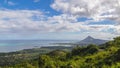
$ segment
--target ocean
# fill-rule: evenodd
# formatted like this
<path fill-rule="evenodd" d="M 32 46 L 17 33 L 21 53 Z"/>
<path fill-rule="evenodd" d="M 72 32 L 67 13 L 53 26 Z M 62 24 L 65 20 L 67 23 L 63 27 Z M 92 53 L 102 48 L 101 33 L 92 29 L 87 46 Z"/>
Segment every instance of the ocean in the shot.
<path fill-rule="evenodd" d="M 75 42 L 75 40 L 0 40 L 0 52 L 10 52 L 17 51 L 21 50 L 26 49 L 39 48 L 43 46 L 60 46 L 57 44 L 53 44 L 56 43 L 68 43 Z"/>

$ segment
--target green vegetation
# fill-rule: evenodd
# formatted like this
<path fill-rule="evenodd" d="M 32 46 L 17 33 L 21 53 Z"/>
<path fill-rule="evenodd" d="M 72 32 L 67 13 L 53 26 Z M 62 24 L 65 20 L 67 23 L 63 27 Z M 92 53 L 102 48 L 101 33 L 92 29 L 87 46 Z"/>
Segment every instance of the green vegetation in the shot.
<path fill-rule="evenodd" d="M 11 66 L 15 65 L 16 68 L 16 65 L 20 67 L 25 65 L 28 64 L 30 65 L 34 63 L 31 63 L 31 60 L 33 62 L 34 61 L 36 61 L 34 62 L 38 64 L 38 63 L 39 62 L 34 60 L 38 60 L 39 56 L 43 54 L 45 54 L 57 49 L 63 50 L 67 51 L 70 50 L 70 47 L 58 46 L 52 46 L 50 47 L 45 47 L 39 48 L 29 49 L 25 49 L 20 51 L 5 53 L 0 53 L 0 66 L 3 68 L 3 67 L 7 68 L 4 66 Z M 26 63 L 29 62 L 30 62 L 30 63 Z M 34 66 L 35 65 L 36 65 L 35 63 Z"/>
<path fill-rule="evenodd" d="M 25 55 L 29 54 L 28 56 L 30 57 L 31 56 L 31 58 L 28 58 L 28 60 L 26 59 L 20 61 L 22 62 L 16 63 L 17 62 L 21 60 L 15 60 L 14 64 L 8 65 L 10 64 L 4 64 L 4 65 L 0 67 L 3 68 L 120 68 L 120 37 L 116 37 L 118 38 L 113 38 L 115 39 L 99 46 L 92 44 L 91 44 L 87 46 L 81 46 L 83 47 L 78 46 L 74 48 L 71 50 L 67 50 L 60 48 L 62 49 L 55 49 L 48 52 L 45 53 L 47 54 L 41 54 L 39 52 L 34 52 L 34 53 L 38 53 L 40 54 L 35 55 L 34 54 L 30 52 L 29 53 L 25 53 Z M 14 57 L 18 57 L 18 53 L 16 53 Z M 4 55 L 3 58 L 4 57 L 8 57 L 1 53 L 0 57 L 1 56 Z M 11 60 L 9 59 L 3 59 L 6 60 Z M 39 57 L 36 57 L 37 56 Z M 30 54 L 31 53 L 31 55 Z"/>

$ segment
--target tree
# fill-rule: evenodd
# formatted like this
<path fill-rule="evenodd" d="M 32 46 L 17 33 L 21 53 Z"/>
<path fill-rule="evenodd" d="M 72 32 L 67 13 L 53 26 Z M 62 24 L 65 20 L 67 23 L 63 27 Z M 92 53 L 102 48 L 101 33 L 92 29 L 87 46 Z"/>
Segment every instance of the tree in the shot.
<path fill-rule="evenodd" d="M 45 55 L 41 55 L 39 58 L 39 66 L 40 68 L 44 68 L 47 62 L 51 60 L 51 58 L 49 56 Z"/>
<path fill-rule="evenodd" d="M 93 44 L 89 44 L 91 45 L 87 46 L 86 52 L 88 53 L 86 54 L 93 54 L 99 51 L 99 50 L 98 46 L 97 46 Z"/>

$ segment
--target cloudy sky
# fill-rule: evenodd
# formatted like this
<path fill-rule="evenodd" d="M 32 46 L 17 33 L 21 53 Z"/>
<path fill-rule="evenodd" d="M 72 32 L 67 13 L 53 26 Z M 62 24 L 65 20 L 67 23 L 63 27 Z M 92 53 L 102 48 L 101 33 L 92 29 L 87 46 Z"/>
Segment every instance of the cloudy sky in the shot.
<path fill-rule="evenodd" d="M 80 40 L 86 37 L 87 36 L 91 36 L 96 38 L 105 39 L 110 39 L 116 36 L 119 36 L 120 34 L 120 0 L 0 0 L 0 39 L 73 39 Z"/>

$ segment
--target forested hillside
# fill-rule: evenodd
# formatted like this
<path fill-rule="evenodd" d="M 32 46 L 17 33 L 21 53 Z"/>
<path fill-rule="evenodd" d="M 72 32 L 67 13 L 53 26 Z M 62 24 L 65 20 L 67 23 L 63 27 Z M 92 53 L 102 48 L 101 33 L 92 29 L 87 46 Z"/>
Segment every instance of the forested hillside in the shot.
<path fill-rule="evenodd" d="M 58 49 L 45 54 L 39 55 L 38 58 L 36 58 L 29 60 L 24 60 L 24 61 L 20 63 L 16 63 L 12 65 L 5 65 L 0 68 L 11 68 L 9 67 L 14 68 L 120 68 L 120 37 L 115 37 L 117 38 L 113 38 L 115 39 L 104 44 L 98 46 L 93 44 L 87 45 L 89 46 L 84 46 L 80 47 L 78 46 L 74 48 L 70 51 L 64 50 L 58 50 Z M 15 60 L 18 61 L 20 60 Z"/>

